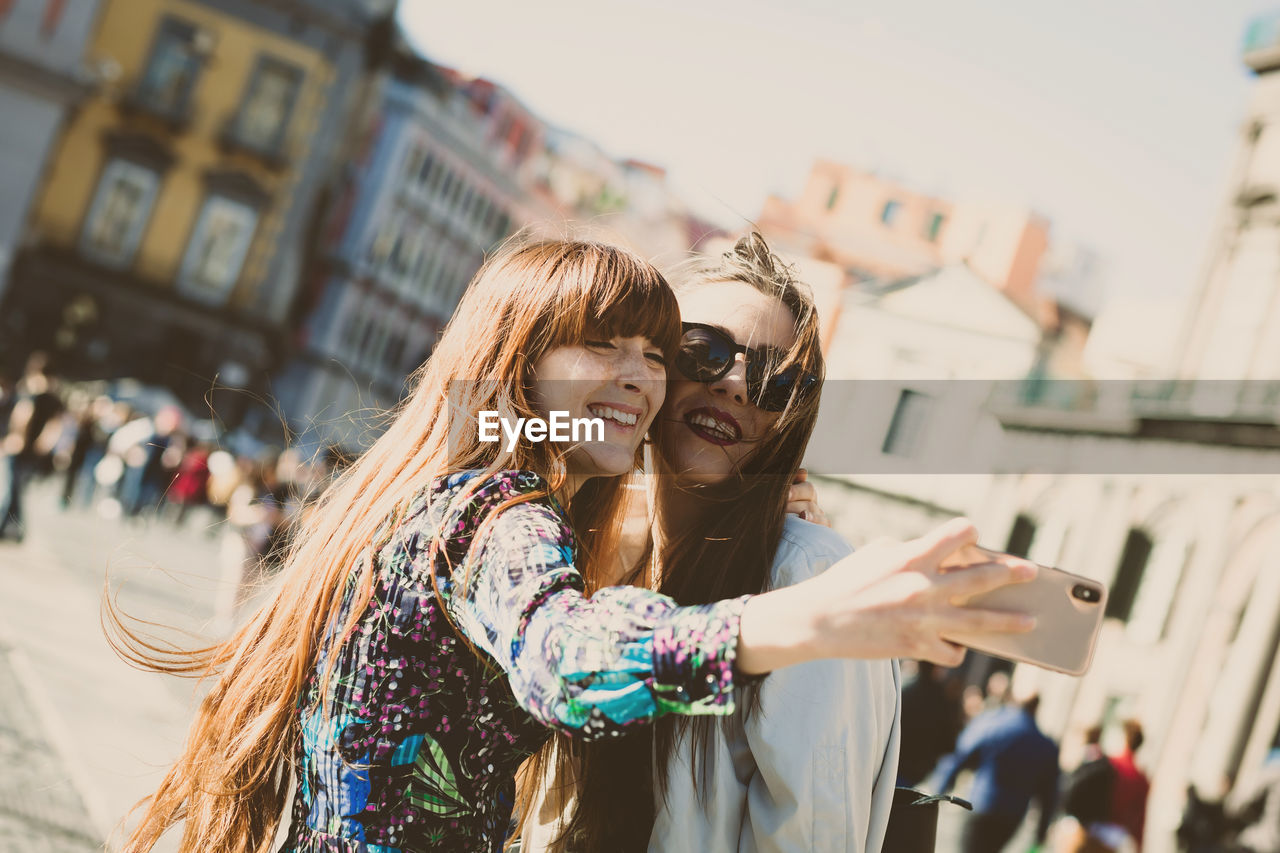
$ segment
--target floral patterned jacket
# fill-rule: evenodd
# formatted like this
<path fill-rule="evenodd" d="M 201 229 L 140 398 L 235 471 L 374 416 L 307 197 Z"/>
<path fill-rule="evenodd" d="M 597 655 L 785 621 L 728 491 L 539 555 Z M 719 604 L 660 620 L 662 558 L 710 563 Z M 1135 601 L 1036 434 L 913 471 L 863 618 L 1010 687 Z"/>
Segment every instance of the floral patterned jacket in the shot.
<path fill-rule="evenodd" d="M 743 598 L 706 606 L 678 607 L 668 598 L 639 588 L 609 588 L 587 599 L 574 561 L 575 543 L 562 508 L 545 495 L 497 510 L 510 500 L 548 491 L 543 480 L 532 472 L 506 471 L 477 484 L 475 471 L 440 478 L 417 496 L 376 556 L 373 594 L 352 636 L 338 648 L 327 690 L 319 683 L 333 649 L 323 648 L 300 706 L 303 735 L 287 853 L 455 851 L 500 851 L 510 823 L 516 767 L 557 729 L 577 738 L 617 736 L 664 713 L 725 714 L 733 711 L 734 661 Z M 344 613 L 335 624 L 344 624 L 355 593 L 349 584 Z M 441 530 L 447 531 L 432 560 L 431 540 Z"/>

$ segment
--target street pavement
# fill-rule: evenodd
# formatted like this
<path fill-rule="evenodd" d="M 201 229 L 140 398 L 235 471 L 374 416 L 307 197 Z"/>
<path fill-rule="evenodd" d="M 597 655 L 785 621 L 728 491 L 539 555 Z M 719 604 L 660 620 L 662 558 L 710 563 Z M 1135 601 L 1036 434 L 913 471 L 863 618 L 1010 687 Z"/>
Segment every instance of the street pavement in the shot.
<path fill-rule="evenodd" d="M 37 710 L 28 699 L 16 669 L 23 665 L 17 651 L 4 646 L 0 651 L 0 723 L 0 763 L 6 768 L 0 786 L 0 852 L 39 851 L 50 853 L 86 853 L 101 846 L 78 791 L 69 778 L 56 751 L 47 738 Z"/>
<path fill-rule="evenodd" d="M 200 529 L 210 521 L 205 515 L 190 518 L 184 531 L 157 521 L 137 523 L 106 519 L 87 509 L 61 510 L 52 481 L 33 484 L 26 503 L 28 533 L 23 543 L 0 542 L 0 750 L 6 769 L 0 778 L 0 851 L 76 851 L 98 849 L 114 834 L 118 843 L 120 822 L 136 802 L 156 788 L 168 764 L 176 757 L 190 722 L 196 693 L 193 681 L 142 672 L 121 661 L 109 647 L 99 619 L 103 585 L 108 573 L 125 612 L 166 625 L 203 630 L 211 620 L 219 566 L 219 539 Z M 176 837 L 167 837 L 157 850 L 177 850 Z M 167 634 L 187 646 L 195 640 Z"/>

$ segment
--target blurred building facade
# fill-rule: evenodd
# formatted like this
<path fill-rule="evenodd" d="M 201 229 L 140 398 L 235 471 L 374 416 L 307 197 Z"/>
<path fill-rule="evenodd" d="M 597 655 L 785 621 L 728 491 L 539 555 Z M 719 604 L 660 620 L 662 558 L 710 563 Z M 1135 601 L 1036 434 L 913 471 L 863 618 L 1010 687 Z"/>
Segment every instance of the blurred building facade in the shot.
<path fill-rule="evenodd" d="M 856 543 L 883 535 L 912 537 L 953 516 L 980 514 L 992 486 L 994 466 L 1005 445 L 1001 424 L 986 405 L 999 388 L 1026 378 L 1086 376 L 1083 355 L 1092 321 L 1086 310 L 1071 306 L 1071 290 L 1092 275 L 1085 253 L 1063 248 L 1051 253 L 1048 221 L 1024 209 L 944 199 L 917 192 L 901 183 L 830 161 L 818 160 L 796 200 L 768 198 L 758 224 L 772 245 L 797 267 L 800 277 L 813 288 L 823 328 L 828 380 L 823 391 L 822 413 L 805 461 L 824 481 L 823 497 L 840 532 Z M 978 681 L 986 663 L 980 663 L 970 675 Z M 1043 285 L 1047 276 L 1056 279 L 1054 293 Z"/>
<path fill-rule="evenodd" d="M 1213 227 L 1210 253 L 1189 306 L 1183 336 L 1178 346 L 1177 376 L 1188 378 L 1232 379 L 1280 378 L 1280 214 L 1280 12 L 1255 19 L 1247 29 L 1242 60 L 1256 74 L 1234 162 Z"/>
<path fill-rule="evenodd" d="M 949 199 L 923 194 L 898 181 L 821 158 L 814 163 L 799 195 L 793 200 L 770 195 L 763 206 L 757 225 L 773 245 L 792 257 L 828 263 L 842 271 L 841 289 L 869 281 L 880 286 L 920 277 L 943 268 L 964 265 L 1035 320 L 1045 333 L 1046 359 L 1064 367 L 1078 362 L 1078 357 L 1053 352 L 1063 348 L 1081 349 L 1088 333 L 1091 313 L 1069 294 L 1045 292 L 1041 279 L 1050 265 L 1050 223 L 1043 217 L 1020 206 Z M 824 340 L 830 342 L 844 301 L 837 298 L 824 321 Z"/>
<path fill-rule="evenodd" d="M 972 460 L 979 469 L 996 449 L 1000 425 L 982 408 L 995 383 L 1019 380 L 1034 372 L 1040 352 L 1043 331 L 1029 315 L 962 263 L 883 286 L 869 281 L 842 289 L 842 305 L 828 351 L 821 420 L 810 446 L 809 463 L 813 470 L 838 478 L 835 500 L 844 519 L 871 519 L 896 500 L 902 504 L 892 512 L 901 519 L 884 530 L 925 529 L 931 519 L 973 512 L 988 486 L 987 476 L 929 476 L 953 470 L 956 457 Z M 860 539 L 863 531 L 843 531 Z"/>
<path fill-rule="evenodd" d="M 315 299 L 303 318 L 296 354 L 275 381 L 275 391 L 294 429 L 308 446 L 339 445 L 354 449 L 379 429 L 354 413 L 385 410 L 400 400 L 407 376 L 424 361 L 488 252 L 522 222 L 546 216 L 524 190 L 526 166 L 540 144 L 540 125 L 518 101 L 489 81 L 469 79 L 398 49 L 394 59 L 366 88 L 365 97 L 372 106 L 356 134 L 326 227 L 314 274 Z"/>
<path fill-rule="evenodd" d="M 64 0 L 11 0 L 0 5 L 0 115 L 6 118 L 0 125 L 0 197 L 6 201 L 0 209 L 0 304 L 4 299 L 11 261 L 18 248 L 29 206 L 45 169 L 48 155 L 68 114 L 90 95 L 97 80 L 111 68 L 93 68 L 85 61 L 86 47 L 99 11 L 99 0 L 87 0 L 69 4 Z M 0 344 L 0 359 L 5 349 Z"/>
<path fill-rule="evenodd" d="M 1063 766 L 1072 767 L 1081 755 L 1084 729 L 1101 721 L 1114 733 L 1123 718 L 1137 717 L 1147 733 L 1137 761 L 1153 779 L 1144 851 L 1172 853 L 1189 784 L 1208 799 L 1251 788 L 1280 744 L 1280 576 L 1272 566 L 1280 536 L 1280 383 L 1274 381 L 1280 326 L 1280 228 L 1275 217 L 1280 173 L 1280 14 L 1251 24 L 1243 58 L 1259 75 L 1200 286 L 1187 317 L 1170 372 L 1181 380 L 1044 382 L 1034 374 L 1015 394 L 977 394 L 942 420 L 947 432 L 960 431 L 948 453 L 970 452 L 990 461 L 989 473 L 962 475 L 938 453 L 911 487 L 912 461 L 906 457 L 878 493 L 874 477 L 855 478 L 856 489 L 836 488 L 829 503 L 839 529 L 855 541 L 882 535 L 913 535 L 957 513 L 972 517 L 987 544 L 1108 583 L 1110 594 L 1092 668 L 1080 679 L 1022 665 L 1013 668 L 1013 681 L 1033 684 L 1043 694 L 1039 723 L 1063 745 Z M 893 420 L 872 419 L 890 447 L 897 432 L 916 437 L 920 459 L 928 459 L 927 406 L 906 406 L 887 395 L 877 411 L 894 410 Z M 978 682 L 993 663 L 974 658 Z M 969 426 L 977 420 L 996 424 L 995 434 Z"/>
<path fill-rule="evenodd" d="M 800 195 L 793 201 L 770 195 L 758 219 L 763 232 L 794 252 L 837 262 L 857 278 L 891 280 L 918 275 L 946 264 L 961 261 L 968 263 L 977 273 L 1031 313 L 1037 308 L 1036 280 L 1049 245 L 1049 223 L 1040 216 L 1021 208 L 955 201 L 923 194 L 895 181 L 846 165 L 820 159 L 814 162 Z"/>
<path fill-rule="evenodd" d="M 0 314 L 17 350 L 49 349 L 60 372 L 79 377 L 130 376 L 171 387 L 195 406 L 214 384 L 258 390 L 286 335 L 318 195 L 331 170 L 354 82 L 361 78 L 368 37 L 391 10 L 382 0 L 264 4 L 232 0 L 106 0 L 85 51 L 90 65 L 113 72 L 71 117 L 50 157 L 49 171 L 33 207 Z"/>
<path fill-rule="evenodd" d="M 567 232 L 620 243 L 641 255 L 667 274 L 677 273 L 681 264 L 691 259 L 695 250 L 707 250 L 710 243 L 727 236 L 723 229 L 698 217 L 671 185 L 665 168 L 638 159 L 614 158 L 592 140 L 562 129 L 548 128 L 545 145 L 533 174 L 533 191 L 556 209 L 558 218 L 570 226 Z"/>
<path fill-rule="evenodd" d="M 1108 583 L 1110 594 L 1092 667 L 1078 678 L 971 654 L 962 673 L 967 683 L 982 684 L 994 669 L 1011 670 L 1015 683 L 1029 683 L 1041 692 L 1040 726 L 1063 745 L 1063 767 L 1073 767 L 1081 755 L 1085 729 L 1100 722 L 1115 732 L 1124 718 L 1139 718 L 1148 736 L 1138 761 L 1153 780 L 1145 851 L 1171 853 L 1189 784 L 1209 799 L 1251 788 L 1280 744 L 1280 578 L 1273 565 L 1280 538 L 1280 389 L 1250 402 L 1236 395 L 1233 412 L 1210 417 L 1192 411 L 1198 384 L 1103 382 L 1065 394 L 1043 391 L 1034 380 L 1008 384 L 859 382 L 847 401 L 824 388 L 823 413 L 806 461 L 817 472 L 828 459 L 853 460 L 857 475 L 819 477 L 823 503 L 836 529 L 857 545 L 881 536 L 911 537 L 959 514 L 973 518 L 984 544 Z M 830 448 L 843 435 L 845 447 Z"/>
<path fill-rule="evenodd" d="M 1046 730 L 1063 740 L 1066 767 L 1078 758 L 1085 728 L 1100 721 L 1113 726 L 1126 717 L 1140 718 L 1148 738 L 1138 758 L 1153 780 L 1145 851 L 1171 853 L 1189 783 L 1209 799 L 1221 796 L 1233 785 L 1249 788 L 1280 739 L 1280 575 L 1269 569 L 1280 540 L 1280 432 L 1274 420 L 1260 424 L 1257 410 L 1212 419 L 1193 415 L 1185 404 L 1165 396 L 1123 395 L 1120 382 L 1114 393 L 1090 406 L 1015 405 L 999 410 L 1003 438 L 1000 462 L 1007 474 L 997 473 L 975 517 L 981 531 L 1036 560 L 1103 581 L 1111 586 L 1106 616 L 1091 670 L 1079 679 L 1019 665 L 1013 678 L 1034 683 L 1044 696 L 1040 719 Z M 1088 477 L 1025 473 L 1069 458 Z"/>

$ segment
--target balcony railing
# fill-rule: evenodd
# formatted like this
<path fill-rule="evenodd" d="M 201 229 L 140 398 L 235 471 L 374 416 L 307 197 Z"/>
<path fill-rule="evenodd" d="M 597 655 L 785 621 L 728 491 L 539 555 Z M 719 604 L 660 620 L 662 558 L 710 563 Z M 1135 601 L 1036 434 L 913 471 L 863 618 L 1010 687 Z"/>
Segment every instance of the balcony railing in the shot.
<path fill-rule="evenodd" d="M 168 97 L 146 85 L 145 80 L 140 79 L 125 87 L 118 103 L 120 109 L 125 112 L 150 116 L 160 120 L 174 132 L 182 132 L 189 128 L 194 117 L 194 113 L 189 92 L 178 98 Z"/>
<path fill-rule="evenodd" d="M 1065 380 L 1030 378 L 1022 380 L 995 383 L 987 407 L 1004 417 L 1034 416 L 1038 421 L 1057 413 L 1067 417 L 1074 415 L 1113 419 L 1206 420 L 1242 423 L 1280 424 L 1280 380 Z"/>
<path fill-rule="evenodd" d="M 253 156 L 272 169 L 282 169 L 288 166 L 291 159 L 289 150 L 282 135 L 268 145 L 247 136 L 241 131 L 238 116 L 234 115 L 223 124 L 218 137 L 218 143 L 224 150 L 245 153 Z"/>

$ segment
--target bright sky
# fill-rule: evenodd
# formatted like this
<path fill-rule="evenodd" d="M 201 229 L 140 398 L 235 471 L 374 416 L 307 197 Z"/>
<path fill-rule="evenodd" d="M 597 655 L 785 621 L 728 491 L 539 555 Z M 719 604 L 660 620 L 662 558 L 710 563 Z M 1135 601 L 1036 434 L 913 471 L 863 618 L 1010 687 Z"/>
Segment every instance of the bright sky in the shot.
<path fill-rule="evenodd" d="M 1248 17 L 1280 5 L 1262 0 L 1076 0 L 1070 3 L 1017 0 L 754 0 L 550 0 L 516 3 L 401 0 L 401 23 L 428 58 L 504 84 L 547 121 L 593 138 L 614 156 L 642 158 L 667 167 L 676 188 L 699 211 L 730 226 L 756 216 L 767 193 L 795 194 L 816 155 L 878 170 L 928 193 L 1015 201 L 1049 216 L 1057 235 L 1094 247 L 1104 259 L 1104 293 L 1172 297 L 1189 289 L 1203 263 L 1211 221 L 1224 190 L 1252 79 L 1238 57 Z"/>

